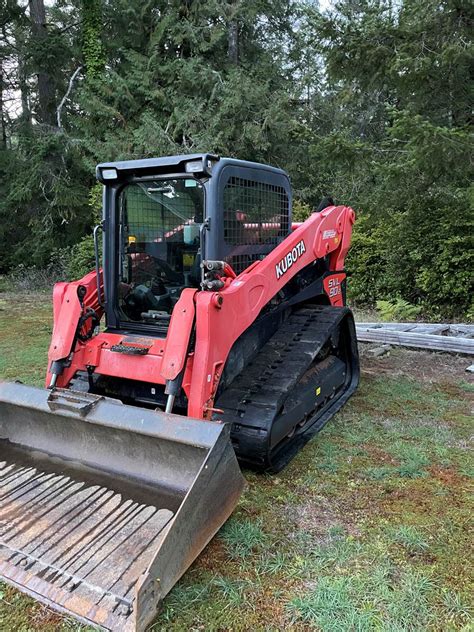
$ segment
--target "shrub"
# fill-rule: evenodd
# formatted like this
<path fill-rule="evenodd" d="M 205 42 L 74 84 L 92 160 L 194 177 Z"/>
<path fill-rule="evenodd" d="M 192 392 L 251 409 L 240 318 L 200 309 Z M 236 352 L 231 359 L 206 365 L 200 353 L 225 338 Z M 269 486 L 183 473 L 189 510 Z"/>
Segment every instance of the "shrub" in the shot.
<path fill-rule="evenodd" d="M 66 255 L 66 275 L 69 280 L 73 280 L 80 279 L 95 268 L 95 257 L 93 237 L 89 235 L 82 238 L 81 241 L 76 244 L 69 249 Z"/>
<path fill-rule="evenodd" d="M 52 260 L 47 267 L 38 267 L 34 265 L 28 266 L 21 264 L 12 270 L 4 280 L 2 285 L 5 290 L 30 292 L 41 291 L 50 291 L 56 282 L 64 280 L 67 275 L 63 266 L 60 262 Z"/>
<path fill-rule="evenodd" d="M 408 321 L 412 320 L 418 316 L 422 307 L 413 305 L 401 298 L 397 298 L 391 301 L 387 300 L 380 300 L 376 302 L 376 306 L 381 315 L 382 320 L 387 321 L 399 320 L 402 321 Z"/>
<path fill-rule="evenodd" d="M 292 217 L 293 221 L 297 222 L 301 222 L 307 219 L 311 213 L 311 209 L 310 205 L 298 199 L 293 199 Z"/>
<path fill-rule="evenodd" d="M 387 277 L 386 273 L 387 263 L 387 233 L 381 226 L 373 225 L 368 215 L 362 215 L 357 218 L 354 227 L 350 249 L 346 261 L 346 268 L 349 276 L 348 289 L 349 298 L 357 304 L 374 306 L 377 299 L 382 299 L 390 296 L 387 286 Z"/>

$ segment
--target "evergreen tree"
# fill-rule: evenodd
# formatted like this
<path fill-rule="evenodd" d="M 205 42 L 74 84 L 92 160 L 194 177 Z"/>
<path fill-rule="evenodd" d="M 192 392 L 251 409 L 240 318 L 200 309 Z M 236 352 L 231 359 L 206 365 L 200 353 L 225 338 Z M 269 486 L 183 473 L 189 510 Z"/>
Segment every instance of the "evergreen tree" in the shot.
<path fill-rule="evenodd" d="M 333 113 L 330 132 L 317 125 L 312 127 L 313 140 L 310 149 L 328 190 L 361 210 L 349 262 L 353 272 L 352 293 L 354 298 L 366 301 L 399 296 L 409 301 L 423 303 L 425 310 L 451 315 L 472 309 L 472 248 L 470 244 L 473 223 L 471 177 L 468 158 L 472 150 L 472 138 L 469 127 L 469 94 L 472 83 L 472 48 L 469 32 L 473 15 L 472 4 L 466 1 L 445 2 L 406 0 L 395 8 L 393 3 L 381 0 L 347 1 L 336 3 L 335 12 L 325 16 L 313 12 L 309 17 L 313 30 L 321 34 L 320 47 L 327 73 L 325 91 Z"/>

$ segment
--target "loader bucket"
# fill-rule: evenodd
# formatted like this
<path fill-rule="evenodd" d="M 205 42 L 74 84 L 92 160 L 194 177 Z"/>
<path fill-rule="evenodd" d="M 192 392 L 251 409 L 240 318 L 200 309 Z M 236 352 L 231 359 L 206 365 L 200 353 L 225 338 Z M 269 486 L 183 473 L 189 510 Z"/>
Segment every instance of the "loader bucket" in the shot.
<path fill-rule="evenodd" d="M 244 482 L 230 441 L 228 426 L 125 405 L 119 401 L 94 395 L 59 389 L 48 391 L 15 383 L 0 382 L 0 578 L 39 600 L 86 623 L 110 630 L 143 631 L 153 618 L 160 602 L 231 514 L 242 491 Z"/>

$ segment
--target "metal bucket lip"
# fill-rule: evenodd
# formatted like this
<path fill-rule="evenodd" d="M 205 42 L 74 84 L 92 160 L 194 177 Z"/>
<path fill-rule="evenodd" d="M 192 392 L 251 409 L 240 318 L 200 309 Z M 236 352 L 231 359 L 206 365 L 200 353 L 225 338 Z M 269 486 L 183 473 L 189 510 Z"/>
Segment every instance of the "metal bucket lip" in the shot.
<path fill-rule="evenodd" d="M 129 431 L 151 437 L 208 449 L 212 448 L 220 435 L 229 433 L 227 425 L 214 421 L 202 420 L 175 414 L 158 411 L 127 405 L 116 399 L 105 397 L 97 397 L 95 405 L 86 416 L 80 417 L 84 422 L 107 427 L 114 429 Z M 0 405 L 8 404 L 57 416 L 79 418 L 78 413 L 68 410 L 52 410 L 47 403 L 52 391 L 28 385 L 0 380 Z M 67 389 L 56 389 L 54 393 L 83 397 L 83 393 Z"/>
<path fill-rule="evenodd" d="M 24 572 L 23 575 L 19 575 L 20 580 L 11 578 L 7 575 L 0 575 L 3 581 L 8 584 L 39 602 L 67 617 L 73 617 L 79 622 L 88 626 L 92 626 L 98 630 L 109 632 L 112 628 L 103 625 L 94 620 L 73 612 L 56 601 L 53 601 L 38 591 L 28 587 L 28 583 L 27 580 L 23 579 L 26 575 Z"/>

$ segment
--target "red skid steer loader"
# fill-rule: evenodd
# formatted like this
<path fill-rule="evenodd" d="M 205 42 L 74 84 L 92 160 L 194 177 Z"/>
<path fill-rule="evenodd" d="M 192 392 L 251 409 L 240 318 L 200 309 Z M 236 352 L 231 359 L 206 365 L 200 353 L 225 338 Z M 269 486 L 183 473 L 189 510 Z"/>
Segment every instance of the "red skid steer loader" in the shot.
<path fill-rule="evenodd" d="M 345 306 L 344 259 L 349 247 L 354 214 L 351 208 L 326 202 L 302 224 L 291 224 L 292 193 L 286 172 L 269 166 L 206 154 L 100 164 L 96 177 L 103 185 L 103 222 L 95 229 L 96 269 L 77 282 L 56 284 L 53 295 L 54 323 L 45 390 L 16 383 L 0 383 L 0 577 L 43 602 L 82 621 L 108 630 L 141 631 L 152 621 L 161 600 L 225 522 L 236 505 L 244 483 L 238 463 L 258 470 L 278 472 L 348 399 L 358 385 L 359 371 L 353 315 Z M 102 267 L 99 262 L 100 230 L 103 244 Z"/>

